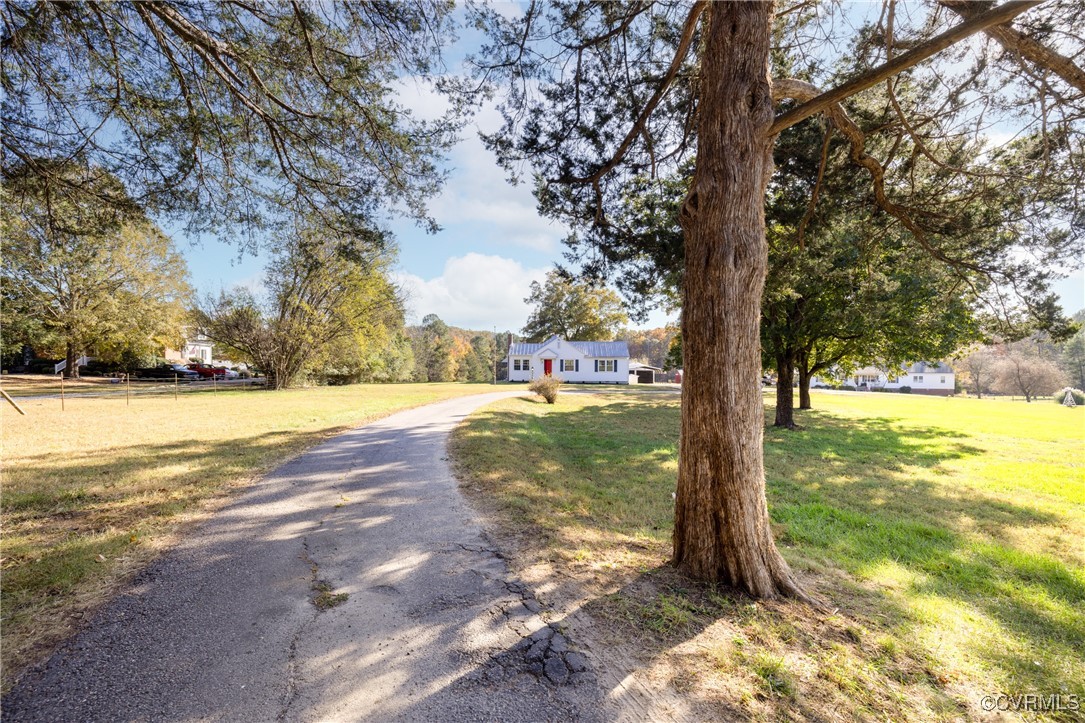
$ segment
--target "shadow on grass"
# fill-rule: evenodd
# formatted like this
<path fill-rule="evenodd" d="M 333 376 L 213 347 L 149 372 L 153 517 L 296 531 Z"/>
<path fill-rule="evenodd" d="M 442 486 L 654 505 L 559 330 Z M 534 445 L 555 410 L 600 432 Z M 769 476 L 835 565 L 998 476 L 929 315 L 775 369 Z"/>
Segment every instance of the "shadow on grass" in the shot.
<path fill-rule="evenodd" d="M 969 652 L 999 672 L 986 684 L 1015 686 L 1006 693 L 1070 690 L 1084 692 L 1079 677 L 1085 645 L 1085 574 L 1053 556 L 1016 548 L 1011 534 L 1060 522 L 1061 516 L 1022 501 L 1008 501 L 972 487 L 961 488 L 945 476 L 944 462 L 982 455 L 985 451 L 964 432 L 931 426 L 913 427 L 889 418 L 847 419 L 820 412 L 805 412 L 804 429 L 797 432 L 767 428 L 765 439 L 768 500 L 779 543 L 793 564 L 840 568 L 860 579 L 886 565 L 905 571 L 903 592 L 850 584 L 847 594 L 833 581 L 817 586 L 821 594 L 844 606 L 849 598 L 865 610 L 844 611 L 918 643 L 920 627 L 932 624 L 916 599 L 935 597 L 955 609 L 977 609 L 996 623 L 1005 645 L 968 639 Z M 617 402 L 536 416 L 504 411 L 479 414 L 462 429 L 457 444 L 461 456 L 471 457 L 482 444 L 505 439 L 504 451 L 467 464 L 524 520 L 534 524 L 543 534 L 519 537 L 540 556 L 563 544 L 563 526 L 572 525 L 608 536 L 611 546 L 622 546 L 645 534 L 665 545 L 671 533 L 679 408 L 677 400 L 654 403 Z M 691 627 L 668 644 L 693 636 L 713 621 L 732 614 L 726 605 L 714 612 L 701 603 L 704 593 L 690 597 L 664 591 L 673 609 L 692 606 Z M 624 586 L 634 590 L 654 573 L 647 573 Z M 982 522 L 987 539 L 971 534 L 976 521 Z M 650 611 L 655 603 L 640 601 Z"/>
<path fill-rule="evenodd" d="M 59 631 L 43 635 L 46 646 L 66 630 L 50 619 L 34 620 L 43 611 L 60 610 L 73 595 L 115 574 L 107 561 L 120 558 L 162 524 L 221 492 L 228 482 L 257 474 L 328 435 L 328 429 L 313 432 L 279 431 L 230 440 L 187 440 L 68 455 L 60 459 L 53 455 L 27 456 L 6 477 L 2 505 L 5 532 L 2 547 L 3 585 L 0 594 L 6 636 L 21 637 L 24 626 Z"/>

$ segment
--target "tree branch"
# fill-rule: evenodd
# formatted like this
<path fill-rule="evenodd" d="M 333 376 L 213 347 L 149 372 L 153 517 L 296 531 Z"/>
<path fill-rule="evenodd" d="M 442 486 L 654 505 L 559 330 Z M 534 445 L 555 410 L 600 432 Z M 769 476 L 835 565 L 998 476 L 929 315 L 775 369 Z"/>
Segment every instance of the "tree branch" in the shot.
<path fill-rule="evenodd" d="M 868 88 L 921 62 L 961 40 L 994 25 L 1005 23 L 1020 14 L 1040 4 L 1043 0 L 1012 0 L 992 10 L 982 13 L 894 58 L 863 75 L 828 91 L 777 117 L 766 133 L 772 136 L 848 97 Z"/>
<path fill-rule="evenodd" d="M 691 46 L 698 20 L 706 5 L 706 0 L 697 0 L 691 9 L 684 25 L 680 41 L 668 70 L 653 95 L 645 105 L 633 126 L 629 131 L 613 156 L 600 168 L 589 176 L 577 177 L 566 176 L 555 180 L 558 184 L 584 184 L 596 182 L 618 165 L 630 148 L 635 138 L 641 134 L 648 119 L 677 75 Z"/>
<path fill-rule="evenodd" d="M 1020 31 L 1007 24 L 987 28 L 985 32 L 999 43 L 1003 48 L 1053 72 L 1074 88 L 1085 94 L 1085 71 L 1074 63 L 1072 59 L 1058 53 Z M 991 3 L 956 0 L 939 0 L 939 5 L 947 8 L 963 18 L 970 20 L 982 14 Z"/>

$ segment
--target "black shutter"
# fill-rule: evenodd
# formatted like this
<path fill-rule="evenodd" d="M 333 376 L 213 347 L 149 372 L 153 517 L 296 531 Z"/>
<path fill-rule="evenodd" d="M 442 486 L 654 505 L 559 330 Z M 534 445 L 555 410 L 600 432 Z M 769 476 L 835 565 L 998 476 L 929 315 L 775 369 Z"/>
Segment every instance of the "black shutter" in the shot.
<path fill-rule="evenodd" d="M 579 361 L 578 359 L 574 361 L 574 371 L 577 372 L 579 371 Z"/>
<path fill-rule="evenodd" d="M 594 363 L 595 364 L 595 368 L 594 370 L 597 374 L 599 370 L 599 361 L 597 358 Z"/>

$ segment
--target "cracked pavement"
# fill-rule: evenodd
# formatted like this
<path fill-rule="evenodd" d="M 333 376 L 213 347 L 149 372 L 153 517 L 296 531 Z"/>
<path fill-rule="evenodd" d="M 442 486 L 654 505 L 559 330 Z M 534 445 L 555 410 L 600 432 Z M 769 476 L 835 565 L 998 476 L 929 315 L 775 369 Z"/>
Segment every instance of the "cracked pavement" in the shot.
<path fill-rule="evenodd" d="M 2 702 L 5 721 L 79 721 L 590 720 L 602 717 L 602 696 L 588 660 L 557 624 L 549 625 L 531 592 L 511 577 L 505 562 L 486 540 L 473 513 L 460 494 L 445 457 L 447 434 L 476 407 L 519 392 L 503 392 L 461 398 L 403 412 L 325 441 L 255 483 L 146 570 L 46 662 L 24 675 Z"/>

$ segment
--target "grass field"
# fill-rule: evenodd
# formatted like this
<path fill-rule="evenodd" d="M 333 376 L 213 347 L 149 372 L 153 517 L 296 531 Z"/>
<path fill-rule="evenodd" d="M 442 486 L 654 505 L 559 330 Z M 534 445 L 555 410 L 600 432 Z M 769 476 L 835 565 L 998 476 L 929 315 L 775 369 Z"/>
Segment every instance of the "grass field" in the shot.
<path fill-rule="evenodd" d="M 5 690 L 23 667 L 68 634 L 85 614 L 110 596 L 129 574 L 146 564 L 170 539 L 178 527 L 232 487 L 253 478 L 328 435 L 400 409 L 453 397 L 490 391 L 488 386 L 457 384 L 410 384 L 402 385 L 364 385 L 283 391 L 239 390 L 134 398 L 128 407 L 124 396 L 68 399 L 63 413 L 58 399 L 20 400 L 24 418 L 2 401 L 3 493 L 0 503 L 4 533 L 0 552 L 2 559 L 3 686 Z"/>
<path fill-rule="evenodd" d="M 514 559 L 526 576 L 567 581 L 547 588 L 557 602 L 583 608 L 652 662 L 664 684 L 724 717 L 928 720 L 982 717 L 982 696 L 1008 694 L 1075 695 L 1085 705 L 1085 408 L 1066 409 L 1048 401 L 1032 403 L 878 394 L 814 394 L 815 410 L 798 413 L 799 431 L 766 429 L 765 447 L 769 506 L 781 551 L 815 594 L 838 610 L 828 615 L 794 603 L 752 604 L 747 598 L 685 581 L 665 564 L 669 555 L 680 409 L 677 395 L 629 394 L 563 395 L 553 407 L 523 399 L 508 399 L 474 415 L 454 436 L 454 450 L 475 500 L 492 511 L 518 552 Z M 1049 715 L 1073 718 L 1082 714 L 1064 710 Z"/>

